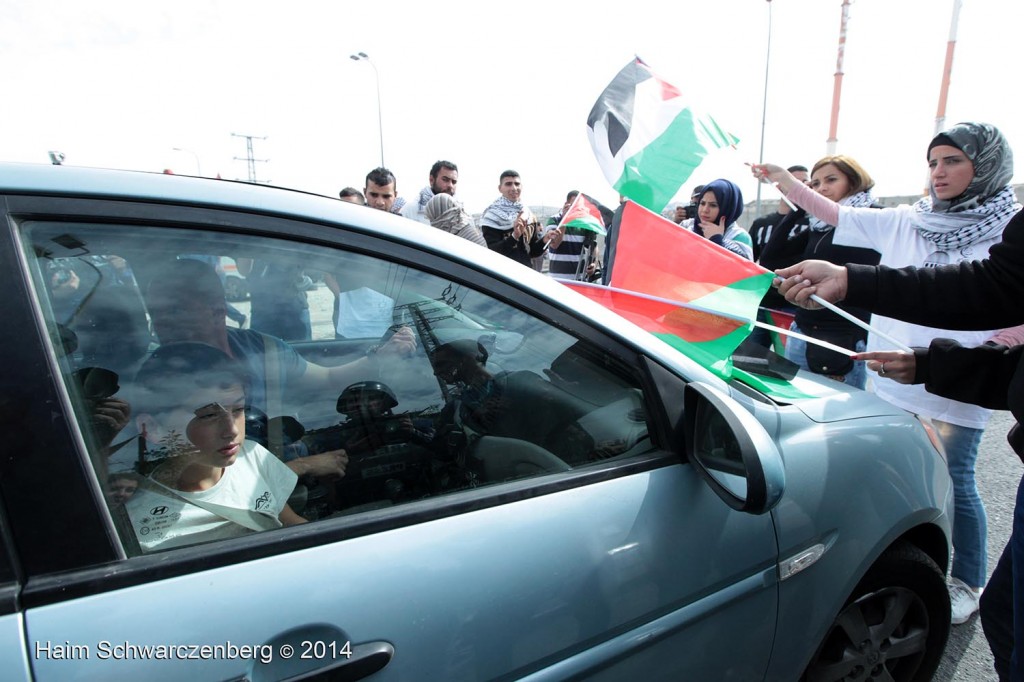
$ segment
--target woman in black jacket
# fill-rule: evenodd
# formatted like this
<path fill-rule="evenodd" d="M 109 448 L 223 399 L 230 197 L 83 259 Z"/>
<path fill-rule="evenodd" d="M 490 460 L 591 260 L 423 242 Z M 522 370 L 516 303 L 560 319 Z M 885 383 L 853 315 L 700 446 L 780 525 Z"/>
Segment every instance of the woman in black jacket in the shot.
<path fill-rule="evenodd" d="M 779 229 L 771 236 L 762 253 L 762 265 L 767 257 L 770 263 L 777 251 L 800 249 L 803 255 L 799 260 L 816 258 L 835 263 L 856 263 L 875 265 L 879 263 L 880 254 L 872 249 L 835 245 L 833 241 L 835 227 L 811 216 L 808 228 L 795 236 Z M 875 206 L 871 192 L 874 182 L 871 177 L 853 158 L 841 154 L 823 157 L 812 167 L 810 187 L 820 194 L 844 206 Z M 862 361 L 856 362 L 841 354 L 790 336 L 786 343 L 785 356 L 805 369 L 828 376 L 862 390 L 866 383 L 866 370 Z M 865 330 L 831 311 L 798 309 L 791 330 L 848 349 L 864 351 L 868 335 Z M 871 315 L 864 310 L 842 306 L 848 312 L 867 322 Z"/>

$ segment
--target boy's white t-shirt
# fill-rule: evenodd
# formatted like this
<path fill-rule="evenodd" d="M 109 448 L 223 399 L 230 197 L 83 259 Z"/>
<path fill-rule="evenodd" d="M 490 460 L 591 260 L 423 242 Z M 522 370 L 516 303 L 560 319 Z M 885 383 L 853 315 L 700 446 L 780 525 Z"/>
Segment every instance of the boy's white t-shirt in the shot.
<path fill-rule="evenodd" d="M 183 546 L 240 536 L 256 530 L 267 530 L 282 527 L 278 517 L 295 487 L 297 475 L 264 447 L 252 441 L 244 441 L 242 449 L 234 464 L 225 468 L 222 478 L 208 490 L 193 492 L 172 490 L 149 478 L 125 504 L 132 527 L 143 551 Z"/>

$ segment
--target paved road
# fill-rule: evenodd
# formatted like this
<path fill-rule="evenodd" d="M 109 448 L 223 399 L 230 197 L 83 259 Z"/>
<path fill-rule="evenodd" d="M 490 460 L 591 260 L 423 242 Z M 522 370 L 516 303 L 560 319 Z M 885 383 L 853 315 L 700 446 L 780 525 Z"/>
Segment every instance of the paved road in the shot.
<path fill-rule="evenodd" d="M 988 569 L 991 573 L 1010 535 L 1014 498 L 1024 467 L 1006 443 L 1005 436 L 1014 421 L 1008 412 L 999 412 L 994 415 L 985 433 L 981 446 L 976 471 L 980 493 L 985 504 L 988 518 Z M 941 666 L 933 679 L 939 681 L 995 682 L 997 678 L 992 666 L 992 658 L 977 615 L 963 625 L 954 626 Z"/>

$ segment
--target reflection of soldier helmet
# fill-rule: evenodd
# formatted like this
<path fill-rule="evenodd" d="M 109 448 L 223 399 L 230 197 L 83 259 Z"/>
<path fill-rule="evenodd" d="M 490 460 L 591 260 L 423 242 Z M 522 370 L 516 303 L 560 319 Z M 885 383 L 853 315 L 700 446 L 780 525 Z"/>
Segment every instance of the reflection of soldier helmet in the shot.
<path fill-rule="evenodd" d="M 370 403 L 375 400 L 379 401 L 381 413 L 388 411 L 398 405 L 398 400 L 391 388 L 382 382 L 376 381 L 363 381 L 351 385 L 344 389 L 337 401 L 337 412 L 351 417 L 365 410 Z"/>

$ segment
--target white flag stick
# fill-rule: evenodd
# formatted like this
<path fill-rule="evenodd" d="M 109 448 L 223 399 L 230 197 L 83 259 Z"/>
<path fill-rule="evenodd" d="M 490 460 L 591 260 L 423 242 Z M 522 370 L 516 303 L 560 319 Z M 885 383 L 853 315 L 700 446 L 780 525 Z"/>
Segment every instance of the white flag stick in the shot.
<path fill-rule="evenodd" d="M 765 178 L 761 178 L 761 182 L 772 185 L 780 194 L 783 201 L 789 206 L 792 211 L 800 210 L 786 195 L 781 189 L 778 182 L 773 182 Z M 738 148 L 734 144 L 730 145 L 733 150 L 738 152 Z M 749 167 L 753 167 L 753 164 L 749 162 L 742 162 Z"/>
<path fill-rule="evenodd" d="M 818 296 L 815 294 L 809 297 L 823 307 L 833 312 L 861 328 L 887 341 L 898 349 L 908 353 L 913 353 L 912 349 L 894 338 L 872 327 L 868 324 L 855 316 L 839 308 Z"/>
<path fill-rule="evenodd" d="M 703 307 L 695 304 L 675 300 L 616 287 L 578 281 L 573 282 L 573 286 L 579 286 L 627 294 L 631 296 L 700 312 L 745 324 L 753 322 L 749 318 Z"/>
<path fill-rule="evenodd" d="M 754 326 L 779 333 L 787 336 L 800 339 L 808 343 L 819 346 L 846 356 L 851 357 L 856 354 L 856 351 L 844 348 L 816 338 L 766 323 L 758 321 L 753 321 Z"/>
<path fill-rule="evenodd" d="M 848 349 L 808 336 L 766 323 L 706 308 L 693 304 L 619 288 L 577 281 L 573 282 L 573 286 L 582 286 L 624 293 L 633 296 L 701 312 L 776 332 L 789 337 L 798 338 L 807 342 L 850 357 L 856 354 L 854 350 Z M 832 309 L 845 318 L 849 319 L 870 332 L 879 333 L 872 328 L 856 318 L 826 302 L 821 302 L 824 306 Z M 886 336 L 882 336 L 908 352 L 913 351 Z"/>

